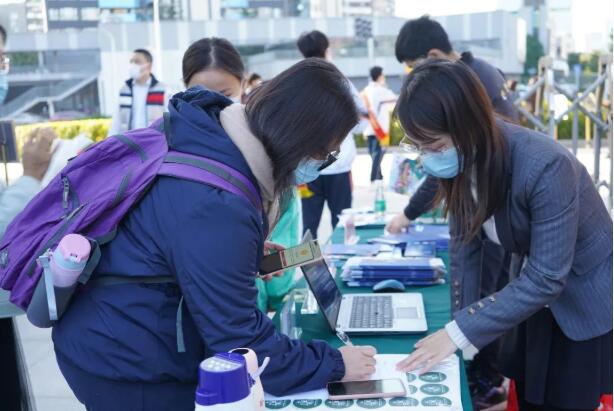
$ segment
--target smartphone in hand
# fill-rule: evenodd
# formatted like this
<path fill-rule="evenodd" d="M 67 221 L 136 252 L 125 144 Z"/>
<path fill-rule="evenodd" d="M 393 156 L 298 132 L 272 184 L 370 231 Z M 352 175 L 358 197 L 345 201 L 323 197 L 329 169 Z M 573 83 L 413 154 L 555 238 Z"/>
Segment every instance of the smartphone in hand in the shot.
<path fill-rule="evenodd" d="M 260 267 L 259 275 L 262 276 L 279 272 L 291 268 L 297 267 L 302 265 L 322 258 L 321 250 L 318 244 L 317 240 L 310 240 L 296 246 L 284 249 L 265 256 L 262 259 Z"/>

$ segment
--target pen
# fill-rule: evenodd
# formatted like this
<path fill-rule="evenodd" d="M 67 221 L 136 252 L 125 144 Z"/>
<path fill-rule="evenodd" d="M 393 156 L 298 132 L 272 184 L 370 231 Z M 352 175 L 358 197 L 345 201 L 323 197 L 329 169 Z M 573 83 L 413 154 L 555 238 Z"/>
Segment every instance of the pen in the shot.
<path fill-rule="evenodd" d="M 337 337 L 342 341 L 344 345 L 349 346 L 353 346 L 353 344 L 345 332 L 341 330 L 338 330 L 336 333 Z"/>

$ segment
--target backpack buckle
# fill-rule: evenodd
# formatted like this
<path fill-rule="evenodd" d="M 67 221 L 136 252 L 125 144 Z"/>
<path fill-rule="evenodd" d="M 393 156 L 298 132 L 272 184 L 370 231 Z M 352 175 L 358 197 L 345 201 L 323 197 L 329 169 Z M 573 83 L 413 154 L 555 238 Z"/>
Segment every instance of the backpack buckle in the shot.
<path fill-rule="evenodd" d="M 37 265 L 42 268 L 48 268 L 52 253 L 51 249 L 48 249 L 47 251 L 37 258 Z"/>
<path fill-rule="evenodd" d="M 3 269 L 7 267 L 9 261 L 8 250 L 7 251 L 6 249 L 1 252 L 0 253 L 0 268 L 4 268 Z"/>

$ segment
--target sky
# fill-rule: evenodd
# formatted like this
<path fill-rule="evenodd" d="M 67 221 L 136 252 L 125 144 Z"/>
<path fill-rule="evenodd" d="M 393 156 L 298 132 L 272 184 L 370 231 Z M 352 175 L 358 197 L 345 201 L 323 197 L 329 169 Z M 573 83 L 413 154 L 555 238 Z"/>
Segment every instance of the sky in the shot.
<path fill-rule="evenodd" d="M 438 15 L 443 15 L 462 14 L 497 10 L 495 9 L 508 8 L 517 9 L 521 2 L 516 0 L 506 1 L 508 2 L 493 0 L 431 0 L 427 1 L 419 0 L 396 0 L 396 14 L 401 17 L 414 17 L 426 14 L 437 16 Z M 511 4 L 507 7 L 505 3 Z"/>
<path fill-rule="evenodd" d="M 608 36 L 614 21 L 614 2 L 610 0 L 547 0 L 552 7 L 571 7 L 571 33 L 574 40 L 576 51 L 590 51 L 595 46 L 589 41 L 594 40 L 596 35 L 605 46 Z M 426 13 L 434 16 L 471 13 L 500 10 L 516 11 L 522 4 L 522 0 L 396 0 L 396 14 L 401 17 L 409 18 L 418 17 Z M 561 21 L 560 26 L 565 25 Z"/>

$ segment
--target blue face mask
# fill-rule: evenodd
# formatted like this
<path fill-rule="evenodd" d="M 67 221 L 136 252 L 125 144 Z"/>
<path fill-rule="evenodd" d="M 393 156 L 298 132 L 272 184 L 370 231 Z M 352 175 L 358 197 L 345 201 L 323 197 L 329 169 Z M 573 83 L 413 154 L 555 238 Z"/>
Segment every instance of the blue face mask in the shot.
<path fill-rule="evenodd" d="M 309 183 L 317 179 L 320 175 L 319 168 L 323 165 L 326 160 L 317 160 L 312 158 L 308 158 L 301 161 L 298 166 L 294 173 L 295 177 L 295 181 L 297 185 Z"/>
<path fill-rule="evenodd" d="M 1 105 L 4 101 L 8 92 L 8 74 L 6 73 L 0 73 L 0 103 Z"/>
<path fill-rule="evenodd" d="M 456 148 L 452 147 L 439 152 L 422 154 L 421 159 L 424 170 L 430 175 L 440 178 L 449 179 L 455 177 L 459 172 L 460 167 L 459 166 L 458 156 Z"/>

